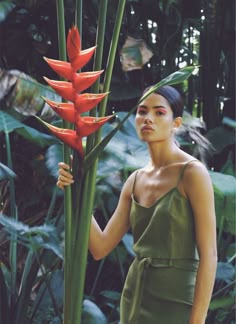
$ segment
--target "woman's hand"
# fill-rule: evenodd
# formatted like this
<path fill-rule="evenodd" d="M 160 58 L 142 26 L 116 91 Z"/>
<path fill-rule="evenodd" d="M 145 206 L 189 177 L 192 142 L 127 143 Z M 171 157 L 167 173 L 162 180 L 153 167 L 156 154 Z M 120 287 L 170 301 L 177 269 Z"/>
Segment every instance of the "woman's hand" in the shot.
<path fill-rule="evenodd" d="M 68 186 L 75 182 L 74 181 L 72 176 L 70 172 L 70 166 L 63 162 L 61 162 L 58 164 L 59 168 L 59 175 L 57 183 L 56 182 L 57 187 L 63 190 L 64 190 L 64 187 L 67 186 Z"/>

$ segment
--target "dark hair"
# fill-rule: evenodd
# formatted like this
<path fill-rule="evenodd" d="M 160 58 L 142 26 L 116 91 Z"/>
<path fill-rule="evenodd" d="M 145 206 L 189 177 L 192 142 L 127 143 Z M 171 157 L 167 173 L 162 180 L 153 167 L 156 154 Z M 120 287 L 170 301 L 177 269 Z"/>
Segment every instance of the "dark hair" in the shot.
<path fill-rule="evenodd" d="M 166 85 L 159 88 L 153 93 L 158 94 L 162 96 L 168 101 L 173 112 L 173 114 L 174 118 L 178 117 L 182 117 L 184 105 L 183 100 L 180 94 L 174 87 Z M 146 88 L 143 93 L 144 95 L 151 87 L 151 86 L 147 88 Z"/>

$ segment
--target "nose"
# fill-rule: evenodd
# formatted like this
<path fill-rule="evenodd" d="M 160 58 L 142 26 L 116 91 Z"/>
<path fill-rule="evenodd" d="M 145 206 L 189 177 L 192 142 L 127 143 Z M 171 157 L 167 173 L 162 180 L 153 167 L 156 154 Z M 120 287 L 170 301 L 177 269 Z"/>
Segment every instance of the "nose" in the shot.
<path fill-rule="evenodd" d="M 153 122 L 152 117 L 150 114 L 146 114 L 144 120 L 145 123 L 152 123 Z"/>

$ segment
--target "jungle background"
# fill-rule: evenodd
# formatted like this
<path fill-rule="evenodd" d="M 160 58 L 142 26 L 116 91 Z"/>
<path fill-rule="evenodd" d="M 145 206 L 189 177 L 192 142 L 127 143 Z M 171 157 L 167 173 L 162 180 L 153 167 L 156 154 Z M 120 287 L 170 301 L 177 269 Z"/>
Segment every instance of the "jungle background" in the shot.
<path fill-rule="evenodd" d="M 35 115 L 51 123 L 59 125 L 60 121 L 40 96 L 58 100 L 58 96 L 46 84 L 43 75 L 53 79 L 59 78 L 45 63 L 43 56 L 58 59 L 58 41 L 55 1 L 32 0 L 0 1 L 0 212 L 7 217 L 1 219 L 0 238 L 0 324 L 16 323 L 14 314 L 20 313 L 21 323 L 62 323 L 63 301 L 63 244 L 64 234 L 63 193 L 55 185 L 57 177 L 57 163 L 62 160 L 62 144 L 48 133 L 36 119 Z M 209 170 L 215 193 L 217 223 L 218 267 L 212 299 L 207 320 L 209 324 L 231 324 L 235 323 L 235 169 L 235 6 L 234 0 L 201 0 L 197 1 L 181 0 L 127 0 L 122 25 L 108 102 L 107 113 L 117 113 L 117 119 L 103 127 L 103 135 L 107 134 L 129 109 L 134 106 L 146 86 L 156 83 L 168 74 L 188 65 L 200 65 L 199 72 L 177 87 L 183 96 L 185 104 L 184 126 L 177 138 L 182 148 L 203 161 Z M 90 255 L 88 259 L 84 307 L 84 323 L 119 323 L 119 300 L 125 276 L 134 256 L 132 249 L 132 233 L 127 233 L 115 251 L 101 261 L 94 261 Z M 97 188 L 94 214 L 102 228 L 114 210 L 123 184 L 128 175 L 147 161 L 147 147 L 136 138 L 133 115 L 106 147 L 100 159 L 97 177 Z M 83 7 L 82 49 L 95 45 L 99 0 L 85 0 Z M 104 47 L 103 69 L 106 65 L 118 1 L 109 0 Z M 65 11 L 66 31 L 74 24 L 74 0 L 65 0 Z M 84 69 L 92 70 L 92 60 Z"/>

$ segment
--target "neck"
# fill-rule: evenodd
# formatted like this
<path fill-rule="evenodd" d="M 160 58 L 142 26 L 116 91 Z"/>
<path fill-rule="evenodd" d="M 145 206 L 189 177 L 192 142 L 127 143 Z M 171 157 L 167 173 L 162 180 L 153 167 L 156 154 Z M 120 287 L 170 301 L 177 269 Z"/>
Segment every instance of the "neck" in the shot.
<path fill-rule="evenodd" d="M 152 168 L 157 169 L 161 169 L 159 168 L 164 167 L 176 161 L 177 154 L 180 150 L 174 141 L 175 140 L 170 140 L 172 141 L 154 142 L 148 143 L 148 147 L 151 159 L 150 163 Z"/>

